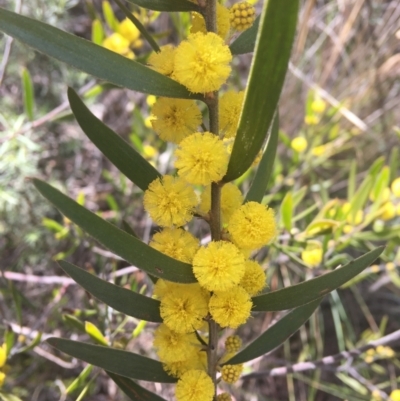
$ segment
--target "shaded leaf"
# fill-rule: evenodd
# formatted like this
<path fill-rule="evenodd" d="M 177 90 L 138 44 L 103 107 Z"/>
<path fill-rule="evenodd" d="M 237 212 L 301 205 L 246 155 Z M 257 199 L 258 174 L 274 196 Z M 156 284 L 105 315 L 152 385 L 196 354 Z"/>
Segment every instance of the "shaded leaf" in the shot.
<path fill-rule="evenodd" d="M 51 337 L 47 341 L 50 345 L 63 352 L 71 356 L 82 360 L 86 362 L 122 376 L 146 381 L 166 383 L 173 383 L 178 380 L 170 376 L 164 371 L 161 363 L 155 360 L 130 352 L 103 346 L 95 345 L 59 338 Z"/>
<path fill-rule="evenodd" d="M 25 112 L 29 120 L 32 121 L 34 118 L 34 99 L 33 86 L 31 78 L 29 71 L 25 68 L 22 71 L 22 82 L 23 92 L 24 106 Z"/>
<path fill-rule="evenodd" d="M 128 0 L 129 2 L 137 5 L 151 10 L 172 12 L 175 11 L 200 11 L 200 7 L 193 2 L 185 0 Z"/>
<path fill-rule="evenodd" d="M 318 299 L 339 287 L 354 277 L 376 260 L 383 251 L 385 247 L 381 246 L 369 252 L 340 268 L 316 278 L 292 286 L 255 297 L 252 298 L 254 305 L 252 311 L 277 311 L 289 309 L 306 304 Z"/>
<path fill-rule="evenodd" d="M 147 390 L 135 382 L 130 379 L 115 374 L 107 371 L 106 373 L 129 398 L 134 401 L 165 401 L 164 399 L 153 393 Z"/>
<path fill-rule="evenodd" d="M 315 301 L 295 309 L 289 313 L 268 329 L 250 344 L 231 359 L 224 364 L 237 364 L 246 362 L 268 353 L 280 345 L 293 334 L 308 320 L 320 303 L 321 299 Z"/>
<path fill-rule="evenodd" d="M 149 184 L 156 179 L 161 176 L 157 170 L 123 139 L 91 113 L 73 89 L 69 87 L 68 92 L 68 97 L 71 108 L 81 128 L 88 137 L 105 156 L 130 180 L 137 185 L 143 190 L 146 190 Z"/>
<path fill-rule="evenodd" d="M 253 52 L 257 35 L 260 19 L 259 15 L 255 20 L 252 26 L 241 34 L 241 35 L 237 37 L 235 41 L 231 43 L 230 47 L 231 53 L 235 55 Z"/>
<path fill-rule="evenodd" d="M 299 0 L 282 0 L 278 1 L 266 1 L 260 19 L 260 25 L 257 36 L 256 45 L 242 111 L 235 140 L 226 175 L 223 180 L 227 182 L 234 180 L 242 175 L 250 167 L 261 148 L 273 119 L 283 84 L 287 69 L 296 27 L 299 4 Z"/>
<path fill-rule="evenodd" d="M 4 9 L 0 8 L 0 30 L 41 52 L 68 64 L 89 74 L 119 86 L 140 92 L 169 97 L 202 99 L 201 95 L 190 94 L 186 88 L 175 81 L 135 61 L 126 58 L 89 41 L 68 33 L 49 25 Z"/>
<path fill-rule="evenodd" d="M 191 265 L 171 258 L 152 248 L 136 238 L 130 235 L 81 206 L 67 196 L 43 181 L 34 178 L 33 182 L 39 192 L 63 213 L 67 217 L 94 238 L 116 254 L 130 263 L 157 277 L 166 279 L 170 281 L 186 283 L 197 282 L 192 271 Z"/>
<path fill-rule="evenodd" d="M 120 312 L 136 318 L 154 322 L 162 322 L 159 310 L 160 302 L 156 300 L 127 289 L 118 286 L 103 280 L 95 276 L 76 266 L 65 261 L 60 261 L 59 263 L 62 269 L 76 282 L 95 297 L 107 305 Z"/>

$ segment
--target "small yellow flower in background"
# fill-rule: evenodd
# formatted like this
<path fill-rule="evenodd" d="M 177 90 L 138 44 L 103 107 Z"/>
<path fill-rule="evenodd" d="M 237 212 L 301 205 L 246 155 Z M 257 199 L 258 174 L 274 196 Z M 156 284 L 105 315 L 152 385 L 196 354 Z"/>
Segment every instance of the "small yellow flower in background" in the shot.
<path fill-rule="evenodd" d="M 303 153 L 307 148 L 308 144 L 307 140 L 303 137 L 296 137 L 292 139 L 291 144 L 291 148 L 298 153 Z"/>
<path fill-rule="evenodd" d="M 203 319 L 208 313 L 208 297 L 203 290 L 199 286 L 189 285 L 182 285 L 173 292 L 166 293 L 161 299 L 160 310 L 160 314 L 163 321 L 172 331 L 179 333 L 190 333 L 201 328 L 203 324 Z"/>
<path fill-rule="evenodd" d="M 203 93 L 217 91 L 227 79 L 231 71 L 230 63 L 232 59 L 232 55 L 229 48 L 217 34 L 209 32 L 206 34 L 199 32 L 190 35 L 186 41 L 182 41 L 175 52 L 174 65 L 174 77 L 178 82 L 187 87 L 189 91 L 196 93 Z"/>
<path fill-rule="evenodd" d="M 380 271 L 380 266 L 376 264 L 372 265 L 370 268 L 372 273 L 379 273 Z"/>
<path fill-rule="evenodd" d="M 152 115 L 148 116 L 144 119 L 144 125 L 148 128 L 152 128 L 152 121 L 154 118 L 154 116 L 150 116 Z"/>
<path fill-rule="evenodd" d="M 314 247 L 316 248 L 306 249 L 302 252 L 301 253 L 301 258 L 304 262 L 305 263 L 311 267 L 315 267 L 319 265 L 321 262 L 323 258 L 323 252 L 322 247 Z"/>
<path fill-rule="evenodd" d="M 156 96 L 152 95 L 148 95 L 146 99 L 146 101 L 147 105 L 151 107 L 155 104 L 157 100 Z"/>
<path fill-rule="evenodd" d="M 143 152 L 145 157 L 148 158 L 153 158 L 157 155 L 158 151 L 156 148 L 150 145 L 144 145 L 143 148 Z"/>
<path fill-rule="evenodd" d="M 217 33 L 221 38 L 225 40 L 230 29 L 230 14 L 228 9 L 219 3 L 217 3 Z M 191 15 L 191 19 L 192 25 L 189 32 L 193 34 L 199 32 L 206 34 L 207 32 L 205 21 L 202 15 L 194 11 Z"/>
<path fill-rule="evenodd" d="M 380 200 L 381 202 L 385 202 L 389 200 L 391 195 L 391 192 L 389 188 L 387 187 L 383 189 L 383 191 L 380 196 Z M 376 200 L 375 196 L 373 192 L 372 191 L 369 195 L 369 198 L 371 202 L 374 202 Z"/>
<path fill-rule="evenodd" d="M 228 353 L 234 353 L 238 352 L 242 345 L 242 341 L 240 337 L 237 335 L 230 335 L 232 336 L 228 336 L 225 341 L 225 348 Z"/>
<path fill-rule="evenodd" d="M 391 347 L 387 346 L 380 345 L 376 348 L 376 352 L 380 357 L 387 358 L 392 358 L 395 356 L 395 352 L 394 351 Z"/>
<path fill-rule="evenodd" d="M 222 366 L 221 371 L 221 375 L 223 380 L 227 383 L 232 384 L 236 382 L 240 377 L 241 374 L 243 370 L 243 366 L 242 364 L 239 364 L 235 365 L 226 365 Z"/>
<path fill-rule="evenodd" d="M 164 75 L 168 76 L 172 76 L 174 67 L 174 59 L 175 49 L 172 45 L 168 44 L 160 48 L 160 52 L 153 52 L 149 57 L 147 62 L 154 70 Z"/>
<path fill-rule="evenodd" d="M 326 104 L 325 101 L 320 98 L 316 98 L 316 99 L 312 101 L 311 106 L 311 110 L 316 113 L 322 113 L 324 112 L 326 108 Z"/>
<path fill-rule="evenodd" d="M 104 40 L 102 44 L 107 49 L 122 55 L 130 59 L 134 59 L 134 54 L 130 48 L 130 43 L 128 40 L 118 33 L 113 33 L 113 34 L 106 38 Z"/>
<path fill-rule="evenodd" d="M 229 156 L 222 141 L 216 136 L 209 132 L 201 133 L 198 132 L 191 135 L 180 142 L 179 147 L 175 152 L 176 159 L 175 166 L 178 170 L 178 174 L 188 182 L 192 184 L 205 185 L 220 181 L 226 173 L 227 169 Z"/>
<path fill-rule="evenodd" d="M 5 365 L 7 358 L 7 346 L 4 342 L 0 348 L 0 368 L 1 368 Z"/>
<path fill-rule="evenodd" d="M 225 392 L 226 393 L 222 393 L 217 396 L 217 401 L 232 401 L 232 399 L 230 394 Z"/>
<path fill-rule="evenodd" d="M 140 47 L 144 44 L 143 43 L 140 39 L 139 41 L 140 34 L 140 32 L 137 28 L 133 23 L 132 21 L 127 18 L 126 18 L 122 21 L 121 21 L 118 27 L 117 32 L 127 40 L 128 40 L 131 45 L 135 48 Z"/>
<path fill-rule="evenodd" d="M 306 125 L 317 125 L 319 123 L 320 119 L 317 115 L 307 115 L 304 117 L 304 121 Z"/>
<path fill-rule="evenodd" d="M 234 4 L 230 9 L 230 23 L 233 29 L 239 31 L 243 31 L 249 28 L 253 25 L 255 18 L 255 8 L 249 3 L 244 1 L 239 3 Z"/>
<path fill-rule="evenodd" d="M 391 262 L 389 262 L 385 265 L 385 269 L 388 271 L 393 271 L 397 268 L 396 267 L 395 263 Z"/>
<path fill-rule="evenodd" d="M 321 146 L 314 147 L 311 152 L 313 156 L 322 156 L 325 152 L 326 154 L 327 149 L 326 145 L 319 145 Z"/>
<path fill-rule="evenodd" d="M 243 201 L 243 196 L 239 188 L 235 185 L 231 183 L 227 183 L 222 187 L 221 194 L 221 220 L 223 224 L 227 223 L 234 212 L 242 205 Z M 211 208 L 211 186 L 207 186 L 202 193 L 199 207 L 199 211 L 204 214 L 209 212 Z"/>
<path fill-rule="evenodd" d="M 179 143 L 185 138 L 191 135 L 196 131 L 202 120 L 202 115 L 194 100 L 179 99 L 159 98 L 152 107 L 152 118 L 151 122 L 154 130 L 164 141 L 169 141 L 175 143 Z"/>
<path fill-rule="evenodd" d="M 232 216 L 229 221 L 228 230 L 231 235 L 233 241 L 239 248 L 248 249 L 254 249 L 262 247 L 271 241 L 276 236 L 276 225 L 274 211 L 266 206 L 256 202 L 247 202 L 238 209 Z"/>
<path fill-rule="evenodd" d="M 391 190 L 394 195 L 399 198 L 400 198 L 400 177 L 394 180 L 391 185 Z"/>
<path fill-rule="evenodd" d="M 171 257 L 186 263 L 191 263 L 196 252 L 198 251 L 200 244 L 199 240 L 190 233 L 180 228 L 166 228 L 154 235 L 149 245 L 161 252 Z"/>
<path fill-rule="evenodd" d="M 370 349 L 365 352 L 365 354 L 364 359 L 366 363 L 370 364 L 371 363 L 374 361 L 375 353 L 376 355 L 375 349 Z"/>
<path fill-rule="evenodd" d="M 396 389 L 392 391 L 390 395 L 390 399 L 393 401 L 400 401 L 400 389 Z"/>
<path fill-rule="evenodd" d="M 396 215 L 396 207 L 393 203 L 389 201 L 384 204 L 381 209 L 380 209 L 382 213 L 380 216 L 381 219 L 385 221 L 387 221 L 393 219 Z"/>
<path fill-rule="evenodd" d="M 189 370 L 181 376 L 176 386 L 176 391 L 175 393 L 177 401 L 212 401 L 214 394 L 214 384 L 211 378 L 204 371 L 200 370 Z"/>
<path fill-rule="evenodd" d="M 214 292 L 210 299 L 209 306 L 210 313 L 212 317 L 222 328 L 229 327 L 234 329 L 246 322 L 250 315 L 252 304 L 250 297 L 244 289 L 240 287 L 235 287 L 229 291 L 219 292 Z"/>
<path fill-rule="evenodd" d="M 193 188 L 187 184 L 187 182 L 178 177 L 166 175 L 151 182 L 148 188 L 145 192 L 143 201 L 145 209 L 156 224 L 167 227 L 174 226 L 181 226 L 191 220 L 193 215 L 194 210 L 198 203 L 198 200 Z"/>
<path fill-rule="evenodd" d="M 265 287 L 266 283 L 266 275 L 264 271 L 260 265 L 256 261 L 248 260 L 245 263 L 245 272 L 243 277 L 239 284 L 242 288 L 243 287 L 250 296 L 253 296 L 257 294 Z"/>
<path fill-rule="evenodd" d="M 213 241 L 206 246 L 199 249 L 193 259 L 193 272 L 196 278 L 202 287 L 210 291 L 226 291 L 238 285 L 244 274 L 245 270 L 245 260 L 243 254 L 238 250 L 236 246 L 229 242 L 223 241 Z"/>
<path fill-rule="evenodd" d="M 362 210 L 358 210 L 356 214 L 350 213 L 347 215 L 346 220 L 349 224 L 354 225 L 358 225 L 362 223 L 364 218 L 364 214 Z"/>
<path fill-rule="evenodd" d="M 226 139 L 235 137 L 237 132 L 238 124 L 243 104 L 244 96 L 244 91 L 236 92 L 232 90 L 229 90 L 220 97 L 219 104 L 219 114 L 220 134 Z"/>
<path fill-rule="evenodd" d="M 371 393 L 371 401 L 381 401 L 382 399 L 381 395 L 380 394 L 379 390 L 373 390 Z"/>

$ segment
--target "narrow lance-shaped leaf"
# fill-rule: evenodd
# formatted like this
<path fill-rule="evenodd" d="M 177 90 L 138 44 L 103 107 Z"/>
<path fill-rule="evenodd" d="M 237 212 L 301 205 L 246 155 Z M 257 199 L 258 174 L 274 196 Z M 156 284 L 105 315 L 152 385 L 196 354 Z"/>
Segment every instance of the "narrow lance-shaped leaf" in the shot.
<path fill-rule="evenodd" d="M 113 252 L 134 265 L 154 276 L 176 282 L 189 283 L 196 282 L 190 265 L 169 257 L 154 249 L 91 212 L 48 184 L 38 179 L 33 179 L 34 184 L 41 194 L 55 206 L 67 217 L 94 238 Z"/>
<path fill-rule="evenodd" d="M 60 261 L 59 263 L 62 269 L 76 282 L 95 297 L 114 309 L 129 316 L 148 321 L 157 322 L 162 322 L 159 311 L 160 303 L 159 301 L 129 290 L 118 286 L 103 280 L 95 276 L 76 266 L 65 261 Z"/>
<path fill-rule="evenodd" d="M 253 297 L 253 311 L 277 311 L 289 309 L 303 305 L 318 299 L 339 287 L 354 277 L 376 260 L 383 251 L 383 246 L 365 254 L 342 267 L 316 278 L 279 290 L 258 296 Z"/>
<path fill-rule="evenodd" d="M 273 166 L 276 155 L 279 135 L 279 118 L 278 113 L 276 113 L 272 127 L 264 153 L 258 166 L 257 171 L 254 178 L 250 188 L 248 192 L 244 203 L 248 202 L 253 201 L 261 203 L 269 182 L 271 176 L 273 171 Z"/>
<path fill-rule="evenodd" d="M 258 16 L 251 27 L 239 35 L 234 42 L 231 43 L 230 47 L 231 53 L 235 55 L 248 53 L 253 52 L 256 40 L 260 20 L 260 16 Z"/>
<path fill-rule="evenodd" d="M 23 90 L 24 106 L 26 114 L 29 120 L 32 121 L 34 118 L 34 101 L 33 86 L 31 78 L 29 71 L 25 68 L 24 68 L 22 72 L 22 82 Z"/>
<path fill-rule="evenodd" d="M 251 68 L 242 111 L 239 122 L 238 129 L 226 175 L 223 180 L 227 182 L 234 180 L 242 175 L 250 167 L 261 148 L 270 126 L 277 106 L 287 69 L 296 27 L 299 4 L 299 0 L 287 0 L 271 1 L 265 3 L 260 19 L 260 25 L 257 37 L 255 51 Z"/>
<path fill-rule="evenodd" d="M 195 11 L 200 12 L 200 7 L 196 3 L 186 0 L 128 0 L 129 2 L 137 5 L 151 10 L 172 12 L 183 11 Z"/>
<path fill-rule="evenodd" d="M 130 180 L 137 185 L 143 190 L 146 190 L 149 184 L 160 176 L 159 172 L 133 148 L 112 130 L 91 113 L 73 89 L 68 88 L 68 97 L 71 108 L 81 128 L 88 137 L 105 156 Z"/>
<path fill-rule="evenodd" d="M 50 345 L 63 352 L 71 356 L 82 360 L 86 362 L 99 367 L 107 371 L 126 377 L 134 379 L 154 382 L 169 383 L 173 383 L 178 380 L 170 376 L 164 371 L 161 363 L 155 360 L 130 352 L 103 346 L 95 345 L 59 338 L 51 337 L 47 341 Z"/>
<path fill-rule="evenodd" d="M 320 303 L 321 299 L 318 299 L 313 302 L 295 309 L 289 313 L 268 329 L 255 340 L 232 358 L 225 363 L 227 364 L 238 364 L 246 362 L 268 353 L 280 345 L 291 336 L 308 320 Z"/>
<path fill-rule="evenodd" d="M 26 17 L 4 9 L 0 7 L 0 30 L 41 52 L 68 64 L 89 74 L 119 86 L 141 92 L 160 96 L 182 98 L 191 98 L 202 99 L 201 95 L 190 94 L 186 88 L 175 81 L 135 61 L 129 59 L 86 40 L 39 21 Z"/>
<path fill-rule="evenodd" d="M 130 400 L 135 401 L 164 401 L 166 400 L 153 393 L 144 388 L 132 380 L 115 374 L 107 371 L 108 376 L 112 379 L 123 392 L 128 396 Z"/>

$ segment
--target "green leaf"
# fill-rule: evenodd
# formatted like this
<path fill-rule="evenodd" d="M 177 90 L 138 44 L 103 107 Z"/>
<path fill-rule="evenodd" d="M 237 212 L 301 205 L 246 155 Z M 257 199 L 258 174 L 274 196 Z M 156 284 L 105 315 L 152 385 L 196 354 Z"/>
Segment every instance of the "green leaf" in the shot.
<path fill-rule="evenodd" d="M 95 276 L 76 266 L 65 261 L 60 261 L 59 264 L 64 271 L 76 282 L 95 297 L 114 309 L 129 316 L 148 321 L 157 322 L 162 322 L 159 310 L 160 302 L 156 300 L 105 281 Z"/>
<path fill-rule="evenodd" d="M 191 265 L 182 262 L 169 257 L 154 249 L 91 212 L 48 184 L 35 178 L 33 182 L 39 192 L 73 222 L 106 247 L 113 252 L 130 263 L 151 274 L 157 277 L 176 282 L 187 283 L 197 282 L 192 271 Z"/>
<path fill-rule="evenodd" d="M 31 78 L 29 71 L 25 68 L 23 68 L 22 73 L 22 82 L 23 92 L 24 106 L 25 112 L 29 120 L 32 121 L 34 118 L 34 99 L 33 86 Z"/>
<path fill-rule="evenodd" d="M 96 342 L 100 345 L 108 346 L 109 345 L 107 340 L 98 328 L 92 323 L 86 320 L 85 325 L 85 332 Z"/>
<path fill-rule="evenodd" d="M 69 87 L 68 92 L 68 97 L 71 108 L 81 128 L 88 137 L 105 156 L 130 180 L 145 191 L 150 183 L 161 176 L 157 170 L 123 139 L 91 113 L 73 89 Z"/>
<path fill-rule="evenodd" d="M 252 311 L 277 311 L 289 309 L 303 305 L 314 301 L 334 290 L 350 280 L 375 261 L 383 251 L 385 247 L 381 246 L 369 252 L 340 268 L 316 278 L 292 286 L 255 297 L 252 299 L 254 305 Z"/>
<path fill-rule="evenodd" d="M 49 25 L 4 9 L 0 8 L 0 30 L 41 52 L 68 64 L 89 74 L 119 86 L 145 93 L 153 94 L 159 96 L 183 98 L 202 99 L 202 95 L 196 94 L 190 94 L 186 88 L 175 81 L 135 61 L 126 58 L 89 41 L 68 33 Z"/>
<path fill-rule="evenodd" d="M 231 54 L 235 55 L 253 52 L 257 35 L 260 20 L 260 16 L 258 16 L 251 27 L 245 31 L 239 36 L 236 39 L 230 46 Z"/>
<path fill-rule="evenodd" d="M 87 365 L 82 371 L 77 378 L 73 380 L 73 381 L 68 387 L 66 390 L 66 394 L 70 394 L 72 393 L 81 387 L 86 383 L 87 379 L 91 372 L 93 368 L 93 366 L 91 365 Z"/>
<path fill-rule="evenodd" d="M 114 31 L 117 31 L 119 23 L 115 16 L 114 12 L 111 5 L 110 4 L 107 0 L 103 0 L 102 3 L 102 9 L 105 20 L 110 29 Z"/>
<path fill-rule="evenodd" d="M 115 374 L 107 371 L 108 376 L 112 379 L 123 392 L 128 396 L 130 400 L 135 401 L 165 401 L 164 399 L 142 387 L 135 382 L 129 379 Z"/>
<path fill-rule="evenodd" d="M 261 203 L 269 182 L 271 176 L 273 171 L 273 166 L 277 150 L 278 141 L 279 135 L 279 118 L 278 113 L 275 116 L 273 124 L 264 153 L 259 164 L 258 168 L 250 188 L 248 192 L 244 203 L 248 202 L 253 201 Z"/>
<path fill-rule="evenodd" d="M 226 175 L 223 180 L 227 182 L 232 181 L 241 176 L 250 167 L 261 148 L 272 122 L 279 98 L 288 66 L 296 26 L 299 4 L 299 0 L 281 0 L 279 1 L 266 1 L 260 19 L 260 25 L 257 36 L 255 52 L 252 63 L 248 85 L 246 90 L 243 108 L 240 118 L 238 129 Z"/>
<path fill-rule="evenodd" d="M 164 371 L 161 363 L 155 360 L 130 352 L 103 346 L 95 345 L 54 337 L 47 340 L 50 345 L 63 352 L 71 356 L 82 360 L 86 362 L 99 367 L 107 371 L 126 377 L 146 381 L 166 383 L 173 383 L 178 380 L 170 376 Z"/>
<path fill-rule="evenodd" d="M 272 326 L 245 348 L 224 364 L 240 364 L 252 360 L 271 351 L 280 345 L 291 336 L 308 320 L 320 303 L 321 299 L 317 299 L 317 300 L 308 304 L 295 309 L 289 313 Z"/>
<path fill-rule="evenodd" d="M 293 196 L 292 192 L 287 192 L 281 204 L 281 216 L 284 226 L 289 233 L 292 227 L 293 205 Z"/>
<path fill-rule="evenodd" d="M 199 12 L 200 10 L 199 6 L 193 2 L 185 0 L 128 0 L 129 2 L 137 5 L 151 10 L 172 12 L 175 11 L 195 11 Z"/>
<path fill-rule="evenodd" d="M 97 19 L 96 19 L 92 21 L 92 26 L 91 39 L 95 44 L 100 45 L 102 44 L 104 37 L 104 32 L 101 21 Z"/>

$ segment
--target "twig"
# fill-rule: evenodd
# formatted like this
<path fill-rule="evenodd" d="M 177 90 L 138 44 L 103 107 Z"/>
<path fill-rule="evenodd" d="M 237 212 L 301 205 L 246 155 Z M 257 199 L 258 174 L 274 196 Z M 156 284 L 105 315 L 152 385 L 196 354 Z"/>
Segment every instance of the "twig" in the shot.
<path fill-rule="evenodd" d="M 390 398 L 389 397 L 385 392 L 381 390 L 366 379 L 361 375 L 359 374 L 355 368 L 351 367 L 347 368 L 349 369 L 346 369 L 347 373 L 362 384 L 366 386 L 371 392 L 378 392 L 383 399 L 387 400 Z"/>

